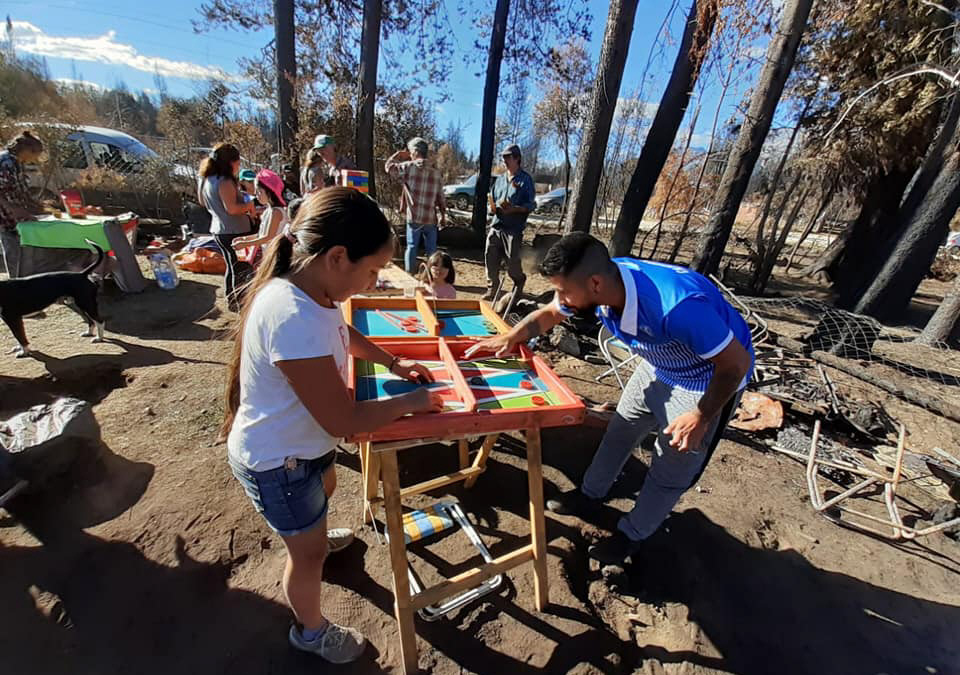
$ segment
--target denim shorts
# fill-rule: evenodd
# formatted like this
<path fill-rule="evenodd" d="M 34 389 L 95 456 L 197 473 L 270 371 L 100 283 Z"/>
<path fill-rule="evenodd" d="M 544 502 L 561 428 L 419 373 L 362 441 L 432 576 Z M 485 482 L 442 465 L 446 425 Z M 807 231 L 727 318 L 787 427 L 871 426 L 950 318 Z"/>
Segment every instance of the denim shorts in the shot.
<path fill-rule="evenodd" d="M 284 465 L 278 468 L 264 471 L 253 471 L 234 462 L 230 462 L 231 469 L 258 511 L 277 534 L 287 537 L 306 532 L 319 524 L 328 511 L 328 502 L 323 483 L 323 474 L 334 465 L 336 457 L 335 449 L 318 458 L 314 459 L 289 458 Z"/>

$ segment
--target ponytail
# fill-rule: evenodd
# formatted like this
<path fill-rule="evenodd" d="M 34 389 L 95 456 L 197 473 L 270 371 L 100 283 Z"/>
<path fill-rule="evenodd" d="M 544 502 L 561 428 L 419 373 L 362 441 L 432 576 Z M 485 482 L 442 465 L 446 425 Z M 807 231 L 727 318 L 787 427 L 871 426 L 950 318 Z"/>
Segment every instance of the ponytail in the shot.
<path fill-rule="evenodd" d="M 285 226 L 283 233 L 271 241 L 253 279 L 242 289 L 243 303 L 239 318 L 232 334 L 234 345 L 228 366 L 225 397 L 225 415 L 220 430 L 221 441 L 229 434 L 240 402 L 239 376 L 244 328 L 252 305 L 259 291 L 275 278 L 285 277 L 302 269 L 314 259 L 336 246 L 344 246 L 349 259 L 355 262 L 380 250 L 393 240 L 393 232 L 389 222 L 374 201 L 362 193 L 347 187 L 331 187 L 305 198 L 293 222 Z"/>

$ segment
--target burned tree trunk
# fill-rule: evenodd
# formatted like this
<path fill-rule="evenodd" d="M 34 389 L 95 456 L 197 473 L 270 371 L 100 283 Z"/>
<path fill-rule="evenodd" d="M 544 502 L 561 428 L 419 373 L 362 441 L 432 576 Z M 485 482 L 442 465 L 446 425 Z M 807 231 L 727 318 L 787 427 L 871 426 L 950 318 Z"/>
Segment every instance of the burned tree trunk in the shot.
<path fill-rule="evenodd" d="M 960 275 L 958 275 L 938 308 L 926 325 L 921 335 L 917 338 L 916 342 L 926 345 L 933 345 L 938 342 L 946 341 L 960 330 Z"/>
<path fill-rule="evenodd" d="M 665 90 L 649 131 L 622 204 L 610 245 L 611 254 L 615 256 L 628 255 L 632 249 L 638 228 L 686 112 L 692 92 L 707 52 L 707 48 L 718 13 L 719 0 L 702 0 L 691 5 L 686 26 L 670 79 Z"/>
<path fill-rule="evenodd" d="M 480 141 L 478 176 L 475 187 L 475 192 L 471 223 L 471 228 L 481 237 L 485 235 L 487 215 L 487 197 L 489 192 L 494 153 L 496 112 L 508 14 L 511 0 L 497 0 L 491 36 L 482 107 L 482 121 Z"/>
<path fill-rule="evenodd" d="M 787 79 L 792 69 L 796 54 L 812 5 L 812 0 L 787 0 L 783 10 L 781 23 L 768 48 L 764 68 L 754 90 L 748 111 L 739 135 L 732 148 L 718 189 L 713 213 L 702 235 L 692 266 L 697 271 L 704 274 L 713 273 L 717 271 L 753 170 L 772 122 L 773 116 Z"/>
<path fill-rule="evenodd" d="M 370 196 L 375 199 L 376 195 L 374 156 L 374 128 L 375 106 L 379 52 L 379 43 L 383 0 L 365 0 L 362 29 L 357 112 L 356 139 L 356 158 L 358 168 L 369 173 L 368 186 Z"/>
<path fill-rule="evenodd" d="M 567 215 L 565 230 L 589 232 L 591 225 L 611 126 L 618 99 L 637 7 L 637 0 L 611 0 L 604 39 L 593 88 L 592 103 L 578 157 L 574 185 L 575 193 Z"/>
<path fill-rule="evenodd" d="M 788 236 L 799 216 L 800 209 L 806 200 L 808 192 L 804 191 L 797 200 L 782 229 L 778 236 L 776 232 L 776 224 L 770 238 L 777 237 L 770 247 L 765 247 L 765 253 L 760 259 L 755 273 L 751 283 L 752 291 L 759 294 L 765 290 L 781 252 L 782 252 Z"/>
<path fill-rule="evenodd" d="M 882 320 L 897 316 L 908 306 L 913 295 L 926 275 L 941 243 L 949 231 L 949 224 L 960 205 L 960 153 L 956 148 L 957 138 L 951 144 L 953 148 L 928 192 L 925 201 L 919 205 L 900 236 L 895 247 L 878 274 L 855 307 L 856 312 L 870 315 Z"/>

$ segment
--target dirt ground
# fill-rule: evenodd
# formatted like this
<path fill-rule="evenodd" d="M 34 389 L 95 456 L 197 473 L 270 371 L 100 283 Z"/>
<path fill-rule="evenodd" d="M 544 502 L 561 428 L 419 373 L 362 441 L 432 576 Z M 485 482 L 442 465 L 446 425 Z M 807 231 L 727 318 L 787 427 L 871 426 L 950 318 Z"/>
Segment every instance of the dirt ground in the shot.
<path fill-rule="evenodd" d="M 219 278 L 185 274 L 178 289 L 124 296 L 109 284 L 101 299 L 110 340 L 90 345 L 75 314 L 58 306 L 44 319 L 26 321 L 37 358 L 0 357 L 0 419 L 64 393 L 91 401 L 103 433 L 99 459 L 77 463 L 68 475 L 16 499 L 0 517 L 0 659 L 3 674 L 264 674 L 401 672 L 387 551 L 375 530 L 360 527 L 359 458 L 348 450 L 338 456 L 339 487 L 331 508 L 331 525 L 358 527 L 358 543 L 327 562 L 325 596 L 331 619 L 361 628 L 372 643 L 359 663 L 338 668 L 292 650 L 285 639 L 290 619 L 280 587 L 284 547 L 255 513 L 230 473 L 216 437 L 231 314 L 225 311 Z M 691 490 L 625 575 L 607 576 L 585 557 L 586 546 L 629 507 L 646 471 L 642 451 L 629 461 L 599 524 L 588 524 L 571 517 L 547 516 L 551 605 L 543 614 L 534 610 L 531 570 L 514 570 L 500 591 L 433 624 L 417 620 L 421 668 L 437 675 L 511 673 L 960 673 L 960 544 L 940 535 L 900 546 L 839 527 L 812 513 L 800 464 L 738 435 L 745 444 L 724 439 L 696 490 Z M 495 555 L 517 546 L 528 530 L 525 464 L 521 438 L 506 437 L 496 446 L 487 471 L 470 491 L 459 486 L 408 501 L 415 507 L 449 494 L 459 499 Z M 602 435 L 598 429 L 582 427 L 543 432 L 546 497 L 576 485 Z M 476 563 L 464 535 L 456 534 L 411 550 L 414 567 L 428 581 L 451 576 Z M 402 481 L 408 483 L 455 468 L 457 451 L 453 447 L 429 446 L 401 454 Z M 618 388 L 594 382 L 599 367 L 554 353 L 551 358 L 574 390 L 594 401 L 616 401 Z M 458 287 L 463 297 L 484 291 L 479 254 L 457 252 Z M 940 445 L 956 455 L 958 427 L 940 420 L 934 424 Z M 910 442 L 924 447 L 923 423 L 918 423 Z M 544 290 L 541 280 L 532 279 L 528 291 Z"/>

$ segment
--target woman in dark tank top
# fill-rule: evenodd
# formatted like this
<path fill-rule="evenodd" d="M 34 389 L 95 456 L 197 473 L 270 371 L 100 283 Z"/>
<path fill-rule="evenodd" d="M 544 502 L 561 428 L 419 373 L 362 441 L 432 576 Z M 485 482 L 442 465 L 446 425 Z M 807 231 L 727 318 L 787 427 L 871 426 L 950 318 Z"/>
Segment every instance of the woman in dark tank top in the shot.
<path fill-rule="evenodd" d="M 218 143 L 210 155 L 202 161 L 199 172 L 198 200 L 211 214 L 211 232 L 226 263 L 224 290 L 228 308 L 232 311 L 239 311 L 238 287 L 240 283 L 238 277 L 239 263 L 236 252 L 232 245 L 233 240 L 251 232 L 251 218 L 255 216 L 254 203 L 245 201 L 240 192 L 236 178 L 240 163 L 240 153 L 236 147 L 227 143 Z"/>

